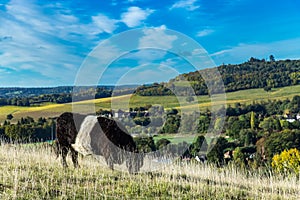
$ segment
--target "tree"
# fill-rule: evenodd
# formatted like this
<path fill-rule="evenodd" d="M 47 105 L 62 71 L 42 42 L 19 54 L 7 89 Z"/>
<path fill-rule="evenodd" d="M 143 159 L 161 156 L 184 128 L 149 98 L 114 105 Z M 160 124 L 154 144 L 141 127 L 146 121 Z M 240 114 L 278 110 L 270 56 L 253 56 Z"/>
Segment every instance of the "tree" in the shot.
<path fill-rule="evenodd" d="M 240 132 L 239 136 L 239 140 L 243 146 L 255 145 L 254 144 L 256 143 L 257 139 L 257 135 L 255 131 L 251 129 L 242 129 Z"/>
<path fill-rule="evenodd" d="M 211 150 L 207 155 L 208 161 L 211 162 L 216 163 L 218 165 L 222 165 L 224 161 L 224 151 L 228 146 L 228 142 L 225 138 L 221 137 L 219 137 L 216 142 L 212 149 Z M 214 142 L 210 143 L 213 144 L 213 143 Z"/>
<path fill-rule="evenodd" d="M 284 172 L 285 173 L 294 173 L 299 174 L 300 170 L 300 152 L 296 148 L 292 148 L 294 149 L 286 150 L 282 151 L 280 154 L 276 154 L 272 159 L 272 164 L 271 162 L 272 167 L 276 172 L 280 173 Z"/>
<path fill-rule="evenodd" d="M 252 57 L 249 59 L 249 62 L 260 62 L 262 60 Z"/>
<path fill-rule="evenodd" d="M 255 114 L 252 110 L 250 117 L 250 126 L 253 131 L 255 128 Z"/>
<path fill-rule="evenodd" d="M 233 156 L 234 164 L 240 167 L 245 167 L 245 156 L 240 147 L 237 147 L 234 151 Z"/>
<path fill-rule="evenodd" d="M 275 62 L 275 57 L 272 55 L 270 55 L 269 58 L 271 62 Z"/>
<path fill-rule="evenodd" d="M 244 127 L 244 123 L 241 121 L 237 119 L 230 124 L 228 124 L 227 132 L 229 136 L 234 138 L 235 139 L 239 138 L 239 134 L 240 132 Z"/>
<path fill-rule="evenodd" d="M 21 127 L 17 125 L 12 124 L 14 125 L 12 125 L 6 126 L 5 129 L 5 135 L 11 139 L 12 140 L 17 140 L 21 138 Z"/>
<path fill-rule="evenodd" d="M 195 113 L 190 113 L 192 114 L 182 114 L 180 124 L 180 132 L 183 133 L 188 133 L 193 134 L 197 133 L 198 117 L 199 116 Z"/>
<path fill-rule="evenodd" d="M 157 150 L 156 149 L 155 143 L 154 142 L 153 137 L 136 137 L 135 139 L 134 137 L 135 144 L 136 142 L 137 147 L 139 150 L 139 152 L 142 152 L 147 153 L 153 151 Z"/>
<path fill-rule="evenodd" d="M 167 115 L 177 115 L 178 114 L 178 110 L 173 108 L 167 112 Z"/>
<path fill-rule="evenodd" d="M 44 125 L 42 124 L 46 123 L 46 119 L 41 117 L 39 119 L 38 117 L 37 124 L 40 125 Z"/>
<path fill-rule="evenodd" d="M 296 148 L 300 150 L 300 131 L 298 130 L 286 130 L 279 132 L 275 132 L 270 135 L 270 136 L 266 138 L 265 145 L 265 149 L 268 157 L 271 158 L 276 154 L 280 153 L 281 152 L 286 149 L 289 149 Z"/>
<path fill-rule="evenodd" d="M 269 132 L 270 133 L 274 130 L 280 131 L 282 129 L 280 123 L 279 119 L 275 119 L 272 117 L 267 117 L 269 118 L 264 118 L 264 119 L 259 125 L 259 127 Z"/>
<path fill-rule="evenodd" d="M 203 151 L 207 151 L 207 149 L 208 145 L 204 136 L 202 135 L 201 135 L 197 137 L 196 141 L 195 141 L 190 145 L 189 149 L 189 153 L 193 156 L 195 157 L 196 156 L 200 154 L 198 153 L 202 154 L 205 154 L 205 152 L 200 152 L 201 150 Z"/>
<path fill-rule="evenodd" d="M 163 133 L 177 133 L 180 125 L 180 116 L 178 115 L 168 115 L 163 127 L 162 128 L 160 132 Z"/>
<path fill-rule="evenodd" d="M 209 117 L 205 115 L 201 115 L 199 118 L 197 129 L 197 132 L 200 133 L 206 133 L 209 127 L 210 123 L 210 119 Z"/>
<path fill-rule="evenodd" d="M 292 84 L 295 85 L 297 85 L 299 83 L 300 79 L 300 72 L 293 72 L 289 75 L 292 80 Z"/>
<path fill-rule="evenodd" d="M 9 120 L 13 119 L 13 115 L 12 114 L 8 114 L 6 118 L 8 120 Z"/>
<path fill-rule="evenodd" d="M 296 113 L 299 112 L 300 108 L 300 96 L 296 95 L 297 96 L 294 96 L 291 102 L 291 108 L 292 112 Z"/>
<path fill-rule="evenodd" d="M 271 91 L 271 86 L 266 86 L 262 89 L 265 89 L 263 90 L 267 92 Z"/>
<path fill-rule="evenodd" d="M 163 139 L 159 139 L 156 143 L 156 149 L 160 150 L 164 147 L 171 143 L 171 141 L 165 138 L 161 138 Z"/>
<path fill-rule="evenodd" d="M 146 126 L 150 124 L 150 118 L 146 117 L 138 117 L 134 118 L 134 121 L 136 125 Z"/>
<path fill-rule="evenodd" d="M 216 131 L 220 131 L 220 133 L 223 129 L 224 123 L 224 119 L 222 118 L 217 118 L 215 121 L 214 126 L 214 128 Z"/>

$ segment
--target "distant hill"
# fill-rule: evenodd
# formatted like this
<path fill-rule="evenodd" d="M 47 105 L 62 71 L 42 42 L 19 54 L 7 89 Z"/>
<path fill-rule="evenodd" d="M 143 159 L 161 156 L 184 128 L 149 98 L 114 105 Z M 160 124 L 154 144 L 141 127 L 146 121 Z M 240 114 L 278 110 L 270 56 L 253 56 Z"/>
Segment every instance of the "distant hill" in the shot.
<path fill-rule="evenodd" d="M 72 93 L 73 89 L 73 86 L 61 86 L 57 87 L 26 87 L 28 88 L 22 87 L 4 87 L 0 88 L 0 97 L 3 98 L 11 98 L 18 97 L 20 98 L 37 96 L 41 95 L 54 94 L 68 94 Z M 112 90 L 113 86 L 101 86 L 101 88 L 104 88 L 108 90 Z M 87 90 L 92 87 L 86 87 Z"/>
<path fill-rule="evenodd" d="M 123 85 L 121 86 L 84 86 L 76 87 L 74 91 L 72 86 L 67 86 L 36 88 L 9 87 L 5 88 L 0 88 L 0 106 L 10 105 L 21 106 L 28 106 L 37 105 L 48 102 L 55 103 L 68 103 L 74 101 L 79 101 L 91 99 L 95 99 L 121 95 L 130 94 L 134 92 L 137 86 L 131 85 Z"/>
<path fill-rule="evenodd" d="M 241 64 L 232 65 L 230 64 L 217 67 L 222 77 L 226 92 L 229 92 L 241 90 L 259 88 L 263 88 L 266 90 L 270 90 L 271 88 L 275 88 L 296 85 L 300 84 L 300 60 L 291 60 L 267 61 L 254 58 L 250 58 L 250 60 Z M 143 85 L 136 90 L 136 94 L 143 96 L 174 95 L 170 89 L 176 85 L 176 89 L 179 95 L 186 95 L 188 91 L 188 87 L 184 84 L 180 85 L 183 80 L 189 81 L 189 83 L 193 88 L 197 96 L 198 95 L 204 95 L 209 94 L 204 80 L 201 75 L 202 73 L 206 73 L 213 69 L 204 69 L 206 70 L 197 71 L 179 75 L 173 79 L 166 83 L 155 83 L 151 85 Z M 213 88 L 214 92 L 221 91 L 217 84 Z M 217 81 L 212 77 L 211 82 L 213 83 Z"/>

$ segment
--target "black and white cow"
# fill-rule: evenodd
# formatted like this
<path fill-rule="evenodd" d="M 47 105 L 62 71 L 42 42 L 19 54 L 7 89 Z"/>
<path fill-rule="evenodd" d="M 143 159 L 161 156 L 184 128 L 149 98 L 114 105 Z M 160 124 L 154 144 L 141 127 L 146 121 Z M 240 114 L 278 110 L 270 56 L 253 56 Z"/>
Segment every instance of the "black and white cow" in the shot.
<path fill-rule="evenodd" d="M 69 151 L 71 151 L 72 159 L 74 167 L 78 167 L 78 152 L 84 155 L 90 155 L 103 156 L 105 159 L 109 167 L 113 170 L 114 164 L 122 164 L 125 160 L 129 173 L 137 173 L 143 164 L 143 156 L 139 152 L 133 139 L 127 132 L 124 126 L 123 126 L 112 119 L 104 117 L 99 117 L 88 115 L 89 116 L 67 112 L 66 112 L 57 117 L 56 134 L 56 138 L 57 156 L 62 155 L 62 165 L 67 168 L 66 157 Z"/>

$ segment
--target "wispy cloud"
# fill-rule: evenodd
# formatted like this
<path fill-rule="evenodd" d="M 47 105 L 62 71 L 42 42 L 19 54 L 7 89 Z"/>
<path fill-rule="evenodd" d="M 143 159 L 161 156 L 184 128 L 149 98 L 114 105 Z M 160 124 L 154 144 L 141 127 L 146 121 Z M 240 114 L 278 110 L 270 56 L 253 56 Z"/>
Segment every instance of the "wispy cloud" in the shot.
<path fill-rule="evenodd" d="M 177 38 L 177 36 L 175 35 L 169 35 L 165 33 L 166 29 L 167 29 L 165 25 L 162 25 L 162 26 L 150 29 L 146 29 L 144 32 L 145 35 L 139 39 L 139 48 L 152 48 L 152 47 L 156 48 L 160 48 L 166 50 L 166 49 L 170 49 L 172 48 L 172 44 Z"/>
<path fill-rule="evenodd" d="M 98 14 L 97 16 L 92 16 L 92 19 L 95 25 L 99 28 L 98 32 L 101 33 L 101 32 L 112 33 L 117 27 L 116 23 L 118 23 L 118 20 L 112 19 L 102 14 Z"/>
<path fill-rule="evenodd" d="M 139 1 L 143 1 L 141 0 L 129 0 L 126 2 L 131 3 L 138 2 Z"/>
<path fill-rule="evenodd" d="M 68 37 L 75 29 L 72 24 L 78 20 L 75 16 L 56 13 L 52 16 L 47 16 L 42 12 L 43 8 L 28 1 L 21 1 L 11 0 L 6 7 L 6 13 L 2 13 L 0 28 L 0 35 L 7 40 L 1 40 L 0 59 L 0 65 L 11 69 L 18 73 L 21 79 L 21 74 L 30 72 L 39 74 L 42 76 L 49 77 L 46 79 L 54 81 L 64 82 L 68 76 L 64 75 L 67 74 L 74 75 L 74 71 L 82 60 L 78 54 L 74 53 L 74 49 L 70 46 L 72 42 L 67 40 Z M 32 77 L 31 81 L 36 78 L 38 79 L 38 77 Z M 65 45 L 60 44 L 64 40 Z M 56 70 L 59 66 L 60 70 Z M 76 31 L 79 35 L 81 33 Z M 23 80 L 19 80 L 21 83 Z"/>
<path fill-rule="evenodd" d="M 11 74 L 12 72 L 12 70 L 7 68 L 1 67 L 0 65 L 0 76 L 7 75 L 7 74 Z"/>
<path fill-rule="evenodd" d="M 213 29 L 205 29 L 201 31 L 200 30 L 197 34 L 197 37 L 203 37 L 211 34 L 215 32 Z"/>
<path fill-rule="evenodd" d="M 12 0 L 5 5 L 5 10 L 0 12 L 1 21 L 0 26 L 0 66 L 4 66 L 18 73 L 20 78 L 15 84 L 17 85 L 21 83 L 22 74 L 27 74 L 30 72 L 37 75 L 32 75 L 31 79 L 26 78 L 28 82 L 33 82 L 33 79 L 39 79 L 38 74 L 44 79 L 47 84 L 52 81 L 52 85 L 56 85 L 74 82 L 74 78 L 79 67 L 84 58 L 91 49 L 99 40 L 97 35 L 101 33 L 113 33 L 117 26 L 118 20 L 112 19 L 103 14 L 99 13 L 94 16 L 91 16 L 91 20 L 84 23 L 81 19 L 73 14 L 71 10 L 58 3 L 39 5 L 32 0 L 21 1 L 17 0 Z"/>
<path fill-rule="evenodd" d="M 143 20 L 147 19 L 147 18 L 150 14 L 154 12 L 154 10 L 148 9 L 143 10 L 143 9 L 133 6 L 135 7 L 129 7 L 127 11 L 121 15 L 121 21 L 125 23 L 128 27 L 132 28 L 133 27 L 139 26 L 142 22 Z"/>
<path fill-rule="evenodd" d="M 172 5 L 170 9 L 181 8 L 183 8 L 189 11 L 193 11 L 201 7 L 199 5 L 195 5 L 195 3 L 198 1 L 196 0 L 181 0 L 177 2 Z"/>
<path fill-rule="evenodd" d="M 157 82 L 162 82 L 167 80 L 165 79 L 170 79 L 178 75 L 179 74 L 174 68 L 160 64 L 161 65 L 156 65 L 149 63 L 151 64 L 144 65 L 140 65 L 133 68 L 128 69 L 128 71 L 119 79 L 118 83 L 119 85 L 136 84 L 141 84 Z"/>
<path fill-rule="evenodd" d="M 287 58 L 294 59 L 299 59 L 300 57 L 298 53 L 300 50 L 300 46 L 298 45 L 300 42 L 300 38 L 294 38 L 296 39 L 285 40 L 272 42 L 268 43 L 248 44 L 240 44 L 237 46 L 227 49 L 222 50 L 211 54 L 210 55 L 217 64 L 225 63 L 229 63 L 233 64 L 236 63 L 240 63 L 249 60 L 250 57 L 255 57 L 260 59 L 269 57 L 269 55 L 274 55 L 278 59 L 283 59 Z"/>

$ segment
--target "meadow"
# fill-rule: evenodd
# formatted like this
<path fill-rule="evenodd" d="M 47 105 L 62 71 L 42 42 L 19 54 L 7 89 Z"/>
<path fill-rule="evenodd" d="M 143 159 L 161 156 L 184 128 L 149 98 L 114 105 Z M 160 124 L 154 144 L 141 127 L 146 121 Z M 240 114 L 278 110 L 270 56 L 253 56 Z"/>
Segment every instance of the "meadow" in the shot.
<path fill-rule="evenodd" d="M 0 121 L 3 122 L 8 114 L 13 114 L 14 118 L 11 122 L 15 122 L 22 117 L 30 116 L 36 119 L 40 117 L 54 117 L 66 111 L 72 111 L 74 105 L 77 111 L 86 113 L 101 109 L 111 109 L 117 110 L 119 109 L 128 110 L 130 106 L 132 108 L 149 105 L 147 104 L 156 105 L 161 105 L 167 109 L 174 108 L 183 109 L 188 112 L 193 111 L 196 109 L 203 110 L 211 107 L 211 100 L 207 95 L 203 96 L 199 96 L 192 102 L 186 102 L 185 97 L 167 96 L 148 96 L 127 95 L 97 99 L 64 104 L 53 104 L 49 103 L 38 106 L 32 107 L 6 106 L 0 107 Z M 214 103 L 215 105 L 234 104 L 239 102 L 249 104 L 255 101 L 259 102 L 262 101 L 279 99 L 283 100 L 287 98 L 291 98 L 296 95 L 299 95 L 300 89 L 300 85 L 292 86 L 280 88 L 274 88 L 269 92 L 267 92 L 262 89 L 252 89 L 226 93 L 226 100 L 222 99 L 218 99 L 218 95 L 215 96 L 216 101 Z"/>
<path fill-rule="evenodd" d="M 153 138 L 156 143 L 159 140 L 165 138 L 163 139 L 167 139 L 173 144 L 177 144 L 182 142 L 186 142 L 191 144 L 192 143 L 195 141 L 198 135 L 192 134 L 158 134 L 160 135 L 155 135 Z"/>
<path fill-rule="evenodd" d="M 125 171 L 112 171 L 95 159 L 91 157 L 80 158 L 79 162 L 81 166 L 79 169 L 75 169 L 71 166 L 67 169 L 63 169 L 59 161 L 49 147 L 38 145 L 11 145 L 2 143 L 0 146 L 0 199 L 6 200 L 7 199 L 215 199 L 290 199 L 299 199 L 300 193 L 300 189 L 299 176 L 294 176 L 275 175 L 270 172 L 257 170 L 253 172 L 239 169 L 231 165 L 223 168 L 218 168 L 212 165 L 193 163 L 179 162 L 171 164 L 166 164 L 156 171 L 148 172 L 145 171 L 149 166 L 146 161 L 140 173 L 132 176 Z M 70 158 L 68 158 L 68 163 L 71 163 Z"/>

